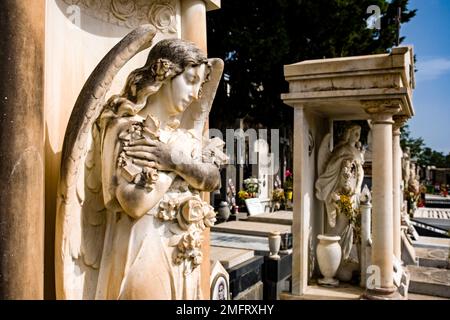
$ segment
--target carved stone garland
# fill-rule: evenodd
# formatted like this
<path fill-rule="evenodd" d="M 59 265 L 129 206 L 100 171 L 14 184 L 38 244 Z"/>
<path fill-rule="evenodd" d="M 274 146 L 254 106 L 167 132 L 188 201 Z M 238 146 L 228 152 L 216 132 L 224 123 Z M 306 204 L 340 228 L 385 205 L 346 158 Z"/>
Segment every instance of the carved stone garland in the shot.
<path fill-rule="evenodd" d="M 176 11 L 174 2 L 170 0 L 155 0 L 151 1 L 147 0 L 62 0 L 68 5 L 74 5 L 79 6 L 82 12 L 90 16 L 105 22 L 128 28 L 133 29 L 143 24 L 151 24 L 163 33 L 177 33 L 176 20 Z"/>

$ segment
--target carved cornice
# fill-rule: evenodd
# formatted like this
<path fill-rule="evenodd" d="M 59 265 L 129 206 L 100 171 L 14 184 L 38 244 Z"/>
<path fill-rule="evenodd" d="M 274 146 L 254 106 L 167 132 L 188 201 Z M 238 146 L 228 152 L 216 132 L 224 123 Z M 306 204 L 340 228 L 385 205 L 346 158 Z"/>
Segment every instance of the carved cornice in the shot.
<path fill-rule="evenodd" d="M 155 0 L 151 1 L 147 0 L 63 0 L 67 5 L 78 5 L 82 13 L 105 22 L 131 29 L 133 29 L 143 24 L 151 24 L 163 33 L 176 33 L 176 12 L 174 0 Z"/>

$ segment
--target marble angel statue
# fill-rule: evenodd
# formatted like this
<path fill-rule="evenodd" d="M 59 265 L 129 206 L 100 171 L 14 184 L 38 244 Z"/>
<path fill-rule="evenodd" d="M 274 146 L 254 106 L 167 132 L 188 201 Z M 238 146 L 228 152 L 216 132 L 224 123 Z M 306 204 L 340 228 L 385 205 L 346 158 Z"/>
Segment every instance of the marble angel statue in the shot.
<path fill-rule="evenodd" d="M 360 141 L 361 127 L 357 125 L 351 125 L 346 130 L 341 141 L 336 145 L 330 154 L 329 145 L 331 138 L 331 134 L 326 135 L 320 146 L 318 159 L 319 177 L 315 184 L 316 196 L 319 200 L 323 201 L 325 205 L 328 225 L 331 233 L 341 236 L 341 243 L 343 260 L 346 260 L 349 256 L 353 246 L 353 240 L 359 204 L 359 200 L 364 174 L 363 170 L 364 154 Z"/>
<path fill-rule="evenodd" d="M 224 143 L 219 138 L 207 139 L 202 134 L 223 69 L 223 62 L 219 59 L 209 59 L 192 43 L 177 39 L 163 40 L 155 44 L 150 51 L 146 64 L 129 75 L 122 93 L 104 101 L 113 79 L 124 64 L 139 52 L 151 46 L 155 31 L 151 25 L 144 25 L 131 32 L 108 53 L 93 72 L 80 93 L 69 122 L 63 149 L 60 181 L 58 189 L 58 205 L 56 227 L 56 275 L 57 299 L 201 299 L 200 278 L 202 231 L 216 222 L 213 208 L 201 199 L 200 192 L 217 190 L 220 183 L 219 166 L 228 160 L 222 150 Z"/>

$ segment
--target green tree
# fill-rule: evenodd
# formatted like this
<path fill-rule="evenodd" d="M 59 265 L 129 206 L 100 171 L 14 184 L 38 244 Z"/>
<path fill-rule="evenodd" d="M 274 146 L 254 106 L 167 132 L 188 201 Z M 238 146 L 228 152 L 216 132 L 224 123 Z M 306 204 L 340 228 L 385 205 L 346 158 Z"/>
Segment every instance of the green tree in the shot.
<path fill-rule="evenodd" d="M 405 150 L 406 147 L 409 147 L 410 149 L 411 156 L 416 158 L 419 159 L 423 152 L 425 147 L 425 144 L 423 138 L 418 138 L 418 139 L 411 137 L 411 134 L 408 125 L 406 125 L 401 128 L 401 134 L 400 138 L 401 144 L 402 149 Z"/>
<path fill-rule="evenodd" d="M 292 120 L 292 110 L 283 104 L 279 95 L 289 90 L 283 74 L 283 65 L 309 59 L 328 58 L 379 53 L 385 53 L 396 44 L 397 34 L 396 16 L 399 6 L 402 12 L 402 22 L 406 24 L 415 14 L 415 10 L 408 10 L 408 0 L 260 0 L 227 0 L 222 2 L 222 9 L 208 13 L 208 51 L 210 56 L 221 57 L 225 62 L 225 71 L 226 79 L 219 88 L 211 116 L 211 125 L 220 128 L 233 123 L 234 119 L 247 116 L 269 127 L 291 126 Z M 382 14 L 380 31 L 367 28 L 367 20 L 371 14 L 366 12 L 369 5 L 379 5 Z"/>
<path fill-rule="evenodd" d="M 439 168 L 450 168 L 450 152 L 446 157 L 444 153 L 433 150 L 425 145 L 423 138 L 412 138 L 408 125 L 405 125 L 401 130 L 401 144 L 402 150 L 409 146 L 411 155 L 414 158 L 416 158 L 417 162 L 420 166 L 435 166 Z"/>

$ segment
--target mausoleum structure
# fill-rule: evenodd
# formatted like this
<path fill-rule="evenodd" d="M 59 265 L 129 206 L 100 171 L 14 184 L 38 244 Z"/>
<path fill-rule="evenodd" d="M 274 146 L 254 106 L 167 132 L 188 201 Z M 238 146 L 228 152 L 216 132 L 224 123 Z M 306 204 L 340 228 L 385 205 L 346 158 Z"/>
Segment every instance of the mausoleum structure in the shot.
<path fill-rule="evenodd" d="M 414 88 L 414 59 L 412 47 L 396 47 L 389 53 L 363 56 L 305 61 L 285 66 L 285 77 L 289 84 L 289 93 L 281 95 L 284 102 L 294 108 L 294 212 L 292 228 L 294 243 L 292 274 L 292 295 L 297 296 L 308 296 L 312 291 L 310 284 L 317 265 L 316 253 L 317 235 L 330 234 L 341 238 L 349 235 L 348 228 L 342 233 L 338 232 L 339 216 L 343 214 L 343 195 L 348 195 L 351 203 L 350 210 L 366 211 L 370 196 L 367 192 L 361 194 L 360 166 L 364 161 L 364 148 L 359 141 L 360 128 L 349 128 L 346 140 L 334 141 L 333 122 L 352 120 L 368 120 L 371 130 L 372 174 L 372 224 L 365 217 L 360 228 L 369 232 L 369 238 L 361 244 L 361 248 L 370 247 L 368 261 L 361 269 L 362 277 L 372 275 L 375 280 L 365 293 L 368 298 L 392 298 L 397 296 L 397 288 L 394 284 L 394 264 L 401 259 L 401 170 L 400 127 L 415 114 L 412 102 L 412 92 Z M 328 169 L 339 162 L 339 152 L 346 157 L 333 174 L 341 175 L 334 180 L 327 176 Z M 336 187 L 342 182 L 342 188 L 327 193 L 322 190 L 334 188 L 323 181 L 335 181 Z M 353 230 L 353 240 L 358 230 Z M 342 248 L 342 254 L 349 253 Z"/>

